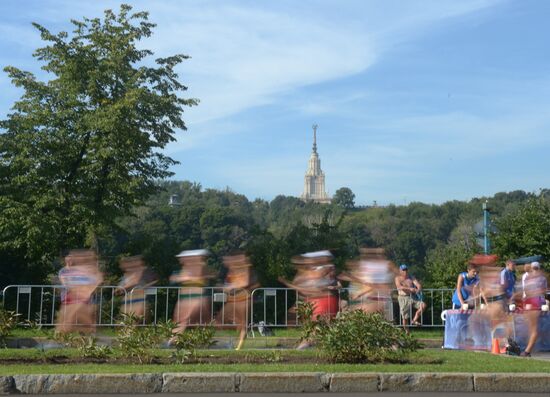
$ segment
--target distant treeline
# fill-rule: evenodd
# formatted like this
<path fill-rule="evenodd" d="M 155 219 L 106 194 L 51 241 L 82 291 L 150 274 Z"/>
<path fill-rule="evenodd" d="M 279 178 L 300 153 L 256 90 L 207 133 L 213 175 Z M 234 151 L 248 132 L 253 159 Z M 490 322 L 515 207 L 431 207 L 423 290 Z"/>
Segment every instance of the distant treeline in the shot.
<path fill-rule="evenodd" d="M 482 220 L 482 205 L 487 199 L 495 226 L 492 237 L 493 250 L 504 258 L 535 254 L 550 255 L 550 194 L 547 189 L 534 194 L 520 191 L 498 193 L 491 197 L 480 197 L 467 201 L 451 201 L 438 205 L 415 202 L 403 206 L 391 205 L 383 207 L 351 208 L 337 204 L 324 205 L 304 202 L 294 197 L 278 196 L 270 202 L 258 199 L 250 201 L 243 195 L 227 190 L 202 189 L 201 184 L 171 181 L 162 183 L 163 191 L 151 197 L 147 205 L 134 208 L 133 215 L 118 219 L 115 226 L 94 236 L 93 243 L 104 261 L 102 266 L 113 283 L 119 277 L 118 260 L 123 255 L 143 254 L 148 262 L 165 282 L 178 265 L 174 255 L 184 249 L 207 248 L 212 251 L 211 266 L 221 272 L 221 257 L 237 250 L 243 250 L 249 253 L 263 285 L 276 286 L 278 276 L 290 277 L 293 272 L 291 257 L 311 250 L 329 249 L 334 253 L 337 267 L 342 268 L 348 260 L 357 257 L 359 246 L 385 247 L 389 257 L 397 263 L 409 263 L 413 273 L 424 280 L 426 286 L 439 287 L 452 287 L 457 273 L 462 270 L 468 257 L 482 250 L 476 241 L 475 224 Z M 60 264 L 60 258 L 29 262 L 21 253 L 5 251 L 1 257 L 0 284 L 46 282 Z"/>

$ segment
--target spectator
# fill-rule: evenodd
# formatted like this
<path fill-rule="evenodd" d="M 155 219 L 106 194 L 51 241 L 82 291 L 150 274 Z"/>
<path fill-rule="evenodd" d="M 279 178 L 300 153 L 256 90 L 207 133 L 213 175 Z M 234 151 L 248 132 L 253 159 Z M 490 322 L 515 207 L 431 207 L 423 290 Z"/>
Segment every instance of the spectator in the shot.
<path fill-rule="evenodd" d="M 452 297 L 453 309 L 471 309 L 475 307 L 474 294 L 474 289 L 479 285 L 478 269 L 476 265 L 469 263 L 466 272 L 459 273 L 457 280 L 456 288 Z"/>
<path fill-rule="evenodd" d="M 425 310 L 426 306 L 422 299 L 422 287 L 419 281 L 415 277 L 410 275 L 406 264 L 401 264 L 399 268 L 399 273 L 395 278 L 395 284 L 398 291 L 398 301 L 400 309 L 400 313 L 402 320 L 402 324 L 406 332 L 408 333 L 407 322 L 411 317 L 413 306 L 416 311 L 411 322 L 411 325 L 421 326 L 420 320 L 423 311 Z"/>
<path fill-rule="evenodd" d="M 512 303 L 514 293 L 515 289 L 516 277 L 516 266 L 515 261 L 509 260 L 506 262 L 506 266 L 500 273 L 500 283 L 504 289 L 504 292 L 509 303 Z"/>

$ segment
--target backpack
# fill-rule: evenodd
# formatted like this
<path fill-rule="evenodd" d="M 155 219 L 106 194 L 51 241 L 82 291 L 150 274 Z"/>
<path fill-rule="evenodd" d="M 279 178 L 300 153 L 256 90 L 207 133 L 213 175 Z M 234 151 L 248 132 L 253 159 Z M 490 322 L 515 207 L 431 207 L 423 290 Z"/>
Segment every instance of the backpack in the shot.
<path fill-rule="evenodd" d="M 521 351 L 519 344 L 514 340 L 512 338 L 508 338 L 508 345 L 506 348 L 506 354 L 508 355 L 519 356 Z"/>

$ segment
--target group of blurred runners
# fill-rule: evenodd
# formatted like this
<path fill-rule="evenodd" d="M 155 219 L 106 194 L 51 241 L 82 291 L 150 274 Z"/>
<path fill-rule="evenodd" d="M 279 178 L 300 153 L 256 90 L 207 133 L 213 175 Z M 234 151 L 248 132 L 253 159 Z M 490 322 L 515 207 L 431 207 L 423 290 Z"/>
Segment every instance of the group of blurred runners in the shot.
<path fill-rule="evenodd" d="M 422 326 L 422 314 L 426 309 L 421 282 L 411 274 L 408 264 L 396 265 L 387 258 L 383 248 L 361 248 L 359 259 L 346 263 L 344 270 L 337 275 L 333 254 L 327 250 L 307 253 L 291 258 L 296 271 L 293 280 L 278 278 L 281 283 L 297 291 L 301 301 L 312 303 L 312 321 L 322 316 L 329 319 L 346 310 L 362 310 L 368 313 L 380 312 L 390 321 L 392 316 L 392 292 L 396 289 L 402 327 L 409 333 L 408 326 Z M 521 309 L 528 320 L 530 336 L 528 346 L 522 354 L 529 356 L 537 339 L 538 312 L 549 309 L 545 297 L 547 287 L 546 278 L 538 261 L 524 265 L 524 274 L 518 280 L 515 261 L 508 260 L 504 268 L 498 267 L 498 257 L 489 255 L 476 255 L 469 263 L 466 271 L 459 274 L 452 300 L 453 308 L 461 310 L 481 309 L 493 324 L 509 324 L 505 318 L 510 311 Z M 247 332 L 250 292 L 259 286 L 250 260 L 243 251 L 222 258 L 226 272 L 223 282 L 223 289 L 226 293 L 223 312 L 212 315 L 211 296 L 204 291 L 216 276 L 210 269 L 207 262 L 210 252 L 203 249 L 182 251 L 176 256 L 182 268 L 170 276 L 170 282 L 178 286 L 178 299 L 172 316 L 176 326 L 171 342 L 190 325 L 205 324 L 215 318 L 224 324 L 236 324 L 239 331 L 238 350 L 242 347 Z M 59 273 L 59 280 L 65 287 L 56 323 L 58 332 L 82 331 L 91 333 L 94 329 L 95 319 L 94 291 L 103 283 L 103 274 L 99 271 L 97 254 L 91 250 L 73 250 L 65 258 L 65 266 Z M 155 285 L 159 278 L 146 265 L 142 256 L 133 256 L 120 259 L 123 277 L 118 286 L 120 292 L 131 291 L 122 308 L 122 313 L 142 317 L 146 315 L 146 289 Z M 349 284 L 344 295 L 342 281 Z M 507 328 L 506 333 L 511 335 L 512 331 Z"/>

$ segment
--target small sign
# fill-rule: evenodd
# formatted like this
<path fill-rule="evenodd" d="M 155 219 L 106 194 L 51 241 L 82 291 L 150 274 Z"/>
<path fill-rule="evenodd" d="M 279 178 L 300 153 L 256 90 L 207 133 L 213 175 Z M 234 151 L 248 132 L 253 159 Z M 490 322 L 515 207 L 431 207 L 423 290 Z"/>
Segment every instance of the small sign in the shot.
<path fill-rule="evenodd" d="M 145 288 L 144 292 L 146 296 L 147 295 L 157 295 L 157 288 Z"/>
<path fill-rule="evenodd" d="M 265 296 L 276 296 L 277 294 L 277 290 L 275 289 L 266 289 L 265 292 Z"/>
<path fill-rule="evenodd" d="M 224 303 L 227 302 L 227 294 L 225 293 L 214 293 L 213 296 L 213 301 L 216 302 L 220 302 Z"/>
<path fill-rule="evenodd" d="M 31 292 L 31 288 L 30 286 L 27 286 L 23 287 L 18 287 L 18 293 L 21 294 L 30 294 Z"/>

